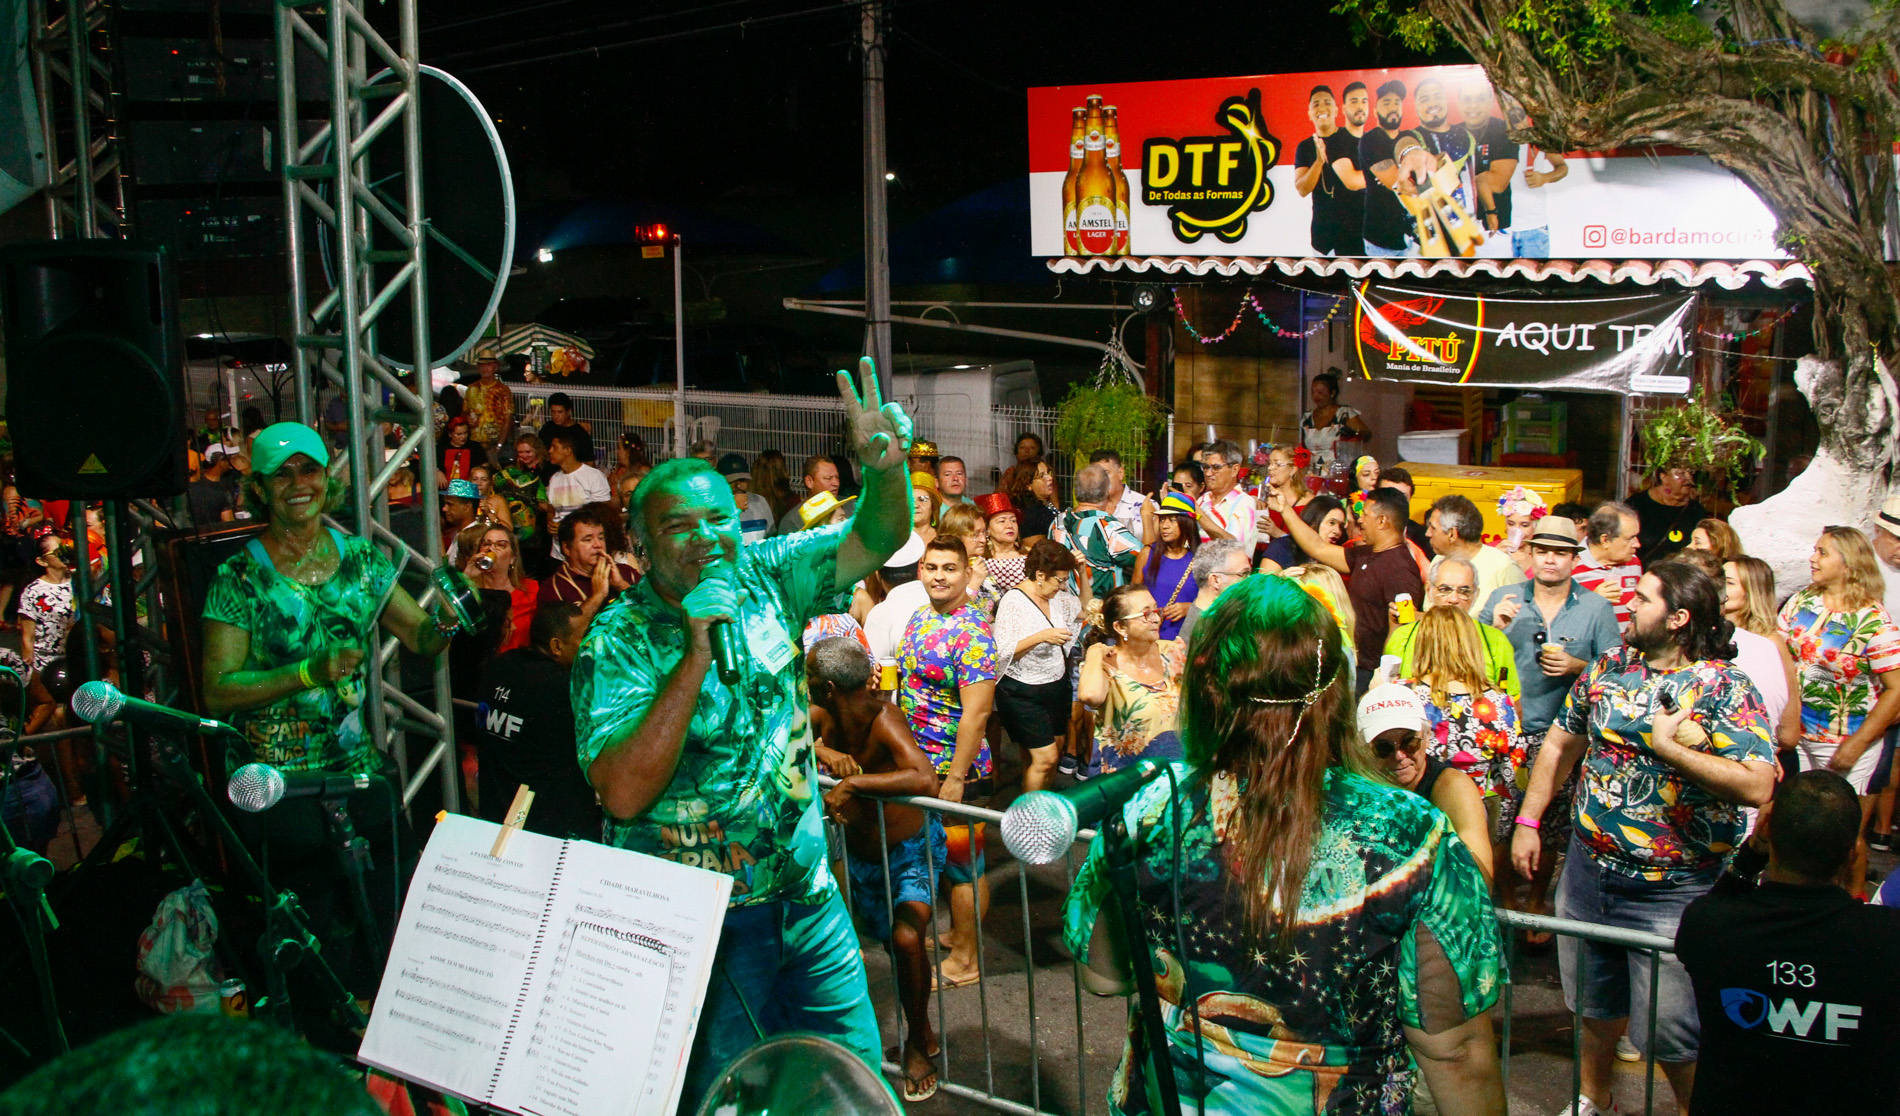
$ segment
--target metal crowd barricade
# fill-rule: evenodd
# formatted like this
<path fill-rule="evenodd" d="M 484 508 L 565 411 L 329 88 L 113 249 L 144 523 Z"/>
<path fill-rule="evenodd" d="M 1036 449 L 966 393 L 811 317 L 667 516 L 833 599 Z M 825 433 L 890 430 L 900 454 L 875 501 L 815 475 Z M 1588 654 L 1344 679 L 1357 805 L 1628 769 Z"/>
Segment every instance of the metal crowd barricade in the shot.
<path fill-rule="evenodd" d="M 1030 867 L 1011 858 L 1008 865 L 991 865 L 986 875 L 1014 871 L 1020 904 L 1027 1017 L 1028 1092 L 1022 1097 L 999 1096 L 989 998 L 991 984 L 1002 980 L 989 966 L 982 918 L 976 921 L 977 955 L 983 975 L 976 985 L 981 1060 L 954 1054 L 944 991 L 940 982 L 934 994 L 935 1028 L 941 1046 L 936 1062 L 940 1090 L 1015 1116 L 1083 1115 L 1106 1104 L 1108 1077 L 1090 1074 L 1086 1019 L 1092 995 L 1085 997 L 1078 963 L 1071 957 L 1069 967 L 1076 1018 L 1074 1057 L 1077 1093 L 1072 1102 L 1045 1108 L 1041 1069 L 1043 1054 L 1039 1032 L 1034 926 L 1030 910 Z M 1648 1034 L 1655 1034 L 1661 956 L 1675 951 L 1672 938 L 1637 931 L 1499 909 L 1495 910 L 1505 941 L 1504 985 L 1498 1009 L 1502 1073 L 1505 1095 L 1510 1098 L 1512 1024 L 1518 963 L 1514 930 L 1544 931 L 1585 941 L 1650 953 Z M 1001 812 L 932 798 L 904 797 L 864 797 L 879 802 L 880 839 L 885 835 L 885 805 L 913 806 L 939 816 L 948 824 L 989 823 L 1000 845 Z M 893 1021 L 900 1062 L 885 1061 L 884 1070 L 902 1079 L 901 1054 L 908 1034 L 900 1002 L 879 1006 L 880 1015 Z M 1581 1092 L 1582 1017 L 1571 1008 L 1571 1066 L 1569 1099 Z M 1653 1042 L 1646 1058 L 1644 1116 L 1654 1113 L 1656 1073 Z M 1113 1040 L 1118 1058 L 1124 1017 L 1117 996 L 1102 999 L 1113 1019 Z M 935 934 L 938 868 L 925 842 L 933 915 L 930 933 Z M 1074 848 L 1061 864 L 1065 882 L 1072 884 L 1080 859 Z M 893 895 L 887 844 L 883 865 L 884 901 L 889 906 Z M 940 974 L 947 951 L 926 941 L 925 949 L 936 949 L 932 971 Z M 834 850 L 842 857 L 842 833 L 829 821 Z M 843 872 L 838 881 L 851 908 L 850 878 Z M 1578 962 L 1587 977 L 1591 951 L 1584 950 Z M 1082 831 L 1076 841 L 1084 850 L 1095 832 Z M 959 1080 L 957 1072 L 974 1067 L 981 1073 Z M 836 781 L 821 776 L 821 784 L 828 788 Z"/>

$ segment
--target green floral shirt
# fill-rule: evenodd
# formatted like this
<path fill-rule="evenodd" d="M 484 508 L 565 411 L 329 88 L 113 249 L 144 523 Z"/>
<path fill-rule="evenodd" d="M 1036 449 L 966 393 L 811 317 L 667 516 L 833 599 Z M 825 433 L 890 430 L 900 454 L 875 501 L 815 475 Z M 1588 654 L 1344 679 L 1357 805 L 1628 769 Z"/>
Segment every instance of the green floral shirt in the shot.
<path fill-rule="evenodd" d="M 647 812 L 630 819 L 607 818 L 606 843 L 733 876 L 733 907 L 777 900 L 816 901 L 833 888 L 825 853 L 804 660 L 797 640 L 812 617 L 829 611 L 836 589 L 836 558 L 850 524 L 839 524 L 741 546 L 738 579 L 745 596 L 738 615 L 753 655 L 738 686 L 729 688 L 710 670 L 703 682 L 672 782 Z M 659 598 L 649 577 L 623 593 L 594 618 L 573 665 L 571 684 L 579 762 L 584 772 L 607 747 L 639 724 L 686 651 L 686 633 L 678 610 Z"/>
<path fill-rule="evenodd" d="M 376 633 L 383 602 L 397 574 L 394 565 L 370 541 L 331 530 L 341 555 L 337 572 L 321 585 L 307 586 L 280 575 L 255 540 L 222 564 L 207 591 L 202 617 L 243 629 L 250 637 L 243 671 L 279 669 L 336 644 L 366 649 Z M 365 731 L 362 711 L 367 665 L 336 682 L 300 691 L 266 706 L 236 712 L 230 719 L 252 745 L 252 759 L 292 771 L 326 769 L 351 773 L 375 772 L 381 766 L 381 753 Z"/>
<path fill-rule="evenodd" d="M 1137 886 L 1147 934 L 1146 950 L 1156 970 L 1183 1111 L 1193 1111 L 1198 1098 L 1213 1116 L 1328 1113 L 1355 1116 L 1407 1111 L 1415 1073 L 1401 1028 L 1411 1026 L 1439 1032 L 1492 1007 L 1502 988 L 1501 943 L 1484 877 L 1441 813 L 1421 797 L 1331 768 L 1324 778 L 1322 817 L 1290 947 L 1257 940 L 1244 924 L 1222 844 L 1239 806 L 1238 785 L 1230 775 L 1199 778 L 1184 765 L 1174 764 L 1180 781 L 1179 921 L 1173 901 L 1175 825 L 1168 780 L 1152 782 L 1126 806 L 1123 817 L 1137 843 Z M 1110 890 L 1098 836 L 1071 889 L 1063 928 L 1069 949 L 1086 960 L 1093 927 Z M 1145 1038 L 1131 997 L 1128 1038 L 1108 1095 L 1112 1112 L 1134 1115 L 1156 1111 L 1147 1080 Z M 1182 1003 L 1191 977 L 1207 1071 L 1205 1096 L 1198 1096 L 1195 1022 Z"/>
<path fill-rule="evenodd" d="M 541 504 L 546 502 L 548 496 L 546 486 L 535 471 L 516 465 L 509 465 L 493 476 L 491 485 L 495 493 L 501 496 L 507 505 L 518 537 L 525 541 L 535 533 Z"/>

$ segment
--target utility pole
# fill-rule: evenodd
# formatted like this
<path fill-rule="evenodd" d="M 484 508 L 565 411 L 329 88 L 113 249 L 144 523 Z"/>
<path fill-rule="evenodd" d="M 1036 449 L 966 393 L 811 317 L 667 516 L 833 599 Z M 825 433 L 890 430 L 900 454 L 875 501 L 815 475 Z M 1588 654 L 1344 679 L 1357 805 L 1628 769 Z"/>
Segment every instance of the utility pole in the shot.
<path fill-rule="evenodd" d="M 892 363 L 885 107 L 885 52 L 884 31 L 885 7 L 882 0 L 862 0 L 860 7 L 860 43 L 863 73 L 863 113 L 865 308 L 866 327 L 863 354 L 874 359 L 882 397 L 889 401 Z"/>

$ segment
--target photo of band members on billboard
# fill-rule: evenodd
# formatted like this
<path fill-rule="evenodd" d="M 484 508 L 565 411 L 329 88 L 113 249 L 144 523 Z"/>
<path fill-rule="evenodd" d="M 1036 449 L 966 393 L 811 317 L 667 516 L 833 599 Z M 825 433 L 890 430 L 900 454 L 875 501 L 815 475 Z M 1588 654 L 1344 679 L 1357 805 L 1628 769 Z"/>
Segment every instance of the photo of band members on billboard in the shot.
<path fill-rule="evenodd" d="M 1396 77 L 1372 87 L 1361 81 L 1310 87 L 1306 109 L 1312 132 L 1298 142 L 1293 159 L 1297 192 L 1311 201 L 1311 244 L 1314 254 L 1327 256 L 1549 258 L 1548 188 L 1569 173 L 1563 155 L 1512 142 L 1490 86 L 1479 80 L 1460 85 L 1427 75 L 1411 87 Z M 1409 105 L 1416 127 L 1401 127 Z"/>

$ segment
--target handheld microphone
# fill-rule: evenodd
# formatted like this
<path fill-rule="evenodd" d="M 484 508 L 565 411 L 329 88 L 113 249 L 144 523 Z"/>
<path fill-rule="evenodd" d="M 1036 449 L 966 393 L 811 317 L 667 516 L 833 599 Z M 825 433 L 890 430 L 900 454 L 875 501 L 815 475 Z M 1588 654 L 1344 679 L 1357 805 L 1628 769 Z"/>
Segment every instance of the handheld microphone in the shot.
<path fill-rule="evenodd" d="M 118 719 L 150 729 L 213 734 L 241 735 L 232 725 L 184 711 L 125 695 L 109 682 L 98 680 L 84 683 L 73 694 L 70 705 L 75 714 L 88 724 L 101 725 Z"/>
<path fill-rule="evenodd" d="M 1061 858 L 1082 828 L 1092 826 L 1130 800 L 1142 786 L 1166 773 L 1163 764 L 1144 758 L 1113 774 L 1101 776 L 1061 791 L 1034 791 L 1016 798 L 1004 813 L 1001 824 L 1005 845 L 1016 858 L 1028 864 L 1046 864 Z"/>
<path fill-rule="evenodd" d="M 709 630 L 716 671 L 721 682 L 729 687 L 736 686 L 742 678 L 742 665 L 746 660 L 748 653 L 743 633 L 736 621 L 721 621 L 712 625 Z M 723 561 L 718 565 L 725 566 Z"/>
<path fill-rule="evenodd" d="M 321 771 L 301 772 L 286 772 L 265 763 L 250 763 L 239 768 L 228 781 L 227 794 L 234 805 L 248 813 L 258 813 L 269 809 L 286 799 L 311 797 L 326 798 L 346 797 L 355 790 L 367 788 L 374 776 L 367 774 L 345 775 Z"/>

